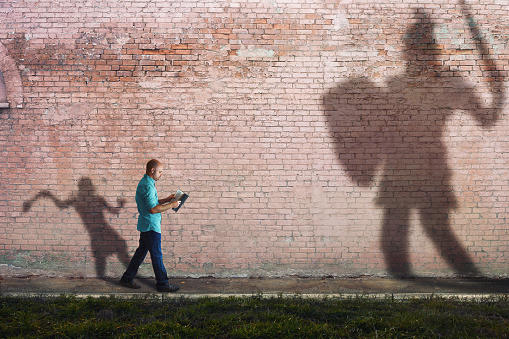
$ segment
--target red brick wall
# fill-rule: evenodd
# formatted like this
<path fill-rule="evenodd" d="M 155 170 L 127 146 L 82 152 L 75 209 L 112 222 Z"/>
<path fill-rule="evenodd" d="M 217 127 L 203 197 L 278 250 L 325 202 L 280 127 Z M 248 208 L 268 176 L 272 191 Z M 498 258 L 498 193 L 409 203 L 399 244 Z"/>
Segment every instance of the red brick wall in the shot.
<path fill-rule="evenodd" d="M 168 272 L 173 276 L 241 276 L 394 274 L 507 276 L 508 244 L 508 123 L 505 100 L 509 50 L 509 7 L 501 0 L 470 0 L 465 8 L 457 1 L 299 1 L 197 1 L 44 0 L 0 2 L 0 69 L 4 75 L 11 109 L 0 110 L 0 152 L 4 164 L 0 173 L 0 262 L 65 274 L 118 275 L 137 245 L 135 190 L 147 160 L 158 157 L 165 165 L 164 178 L 157 184 L 161 197 L 181 188 L 192 196 L 181 211 L 163 215 L 163 249 Z M 141 274 L 152 274 L 148 258 Z"/>

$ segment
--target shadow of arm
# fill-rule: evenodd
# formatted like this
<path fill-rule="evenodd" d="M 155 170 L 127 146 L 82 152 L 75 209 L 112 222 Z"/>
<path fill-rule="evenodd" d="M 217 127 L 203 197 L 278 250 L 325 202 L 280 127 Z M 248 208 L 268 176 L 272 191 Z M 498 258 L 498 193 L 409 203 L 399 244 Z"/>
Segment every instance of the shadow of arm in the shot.
<path fill-rule="evenodd" d="M 475 117 L 484 126 L 491 126 L 500 118 L 505 100 L 505 86 L 504 82 L 506 81 L 505 71 L 501 70 L 496 61 L 494 56 L 490 52 L 490 47 L 480 30 L 478 25 L 473 16 L 468 6 L 464 0 L 459 0 L 462 10 L 465 17 L 473 39 L 475 41 L 477 50 L 480 55 L 480 66 L 484 77 L 484 81 L 488 83 L 492 97 L 491 104 L 484 106 L 482 100 L 477 99 Z"/>
<path fill-rule="evenodd" d="M 117 199 L 118 207 L 112 206 L 106 201 L 104 201 L 104 205 L 110 213 L 115 214 L 119 214 L 121 209 L 123 208 L 126 202 L 126 199 L 122 198 Z"/>
<path fill-rule="evenodd" d="M 44 190 L 35 195 L 32 199 L 29 200 L 24 202 L 23 207 L 23 212 L 25 212 L 29 211 L 33 204 L 38 200 L 42 198 L 48 198 L 52 200 L 55 204 L 55 205 L 61 209 L 66 208 L 72 205 L 75 201 L 75 199 L 61 200 L 57 198 L 54 194 L 47 190 Z"/>

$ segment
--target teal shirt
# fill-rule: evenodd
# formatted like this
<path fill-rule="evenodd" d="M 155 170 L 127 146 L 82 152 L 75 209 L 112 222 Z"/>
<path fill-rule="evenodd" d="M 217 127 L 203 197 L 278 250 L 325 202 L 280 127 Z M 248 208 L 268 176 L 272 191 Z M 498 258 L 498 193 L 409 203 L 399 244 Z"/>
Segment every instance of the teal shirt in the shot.
<path fill-rule="evenodd" d="M 149 209 L 151 209 L 159 204 L 157 191 L 155 187 L 155 180 L 149 176 L 145 174 L 138 184 L 135 197 L 139 214 L 137 226 L 137 230 L 141 232 L 155 231 L 156 232 L 161 233 L 161 213 L 151 214 Z"/>

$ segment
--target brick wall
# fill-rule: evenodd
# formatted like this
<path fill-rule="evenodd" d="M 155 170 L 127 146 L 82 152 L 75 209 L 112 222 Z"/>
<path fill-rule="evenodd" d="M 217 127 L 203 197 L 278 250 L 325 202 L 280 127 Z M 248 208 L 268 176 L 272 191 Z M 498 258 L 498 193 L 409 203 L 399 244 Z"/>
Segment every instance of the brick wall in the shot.
<path fill-rule="evenodd" d="M 117 276 L 137 246 L 135 189 L 148 159 L 157 158 L 165 165 L 164 177 L 158 182 L 159 195 L 166 196 L 181 188 L 191 196 L 183 209 L 163 215 L 163 248 L 167 269 L 172 276 L 382 275 L 419 275 L 434 276 L 465 275 L 506 276 L 509 256 L 508 147 L 509 124 L 505 101 L 509 51 L 509 7 L 501 0 L 469 0 L 464 7 L 457 0 L 343 1 L 293 0 L 247 1 L 67 0 L 23 1 L 0 1 L 0 68 L 5 80 L 10 108 L 0 110 L 0 152 L 4 164 L 0 173 L 0 262 L 64 274 Z M 148 259 L 141 274 L 152 274 Z"/>

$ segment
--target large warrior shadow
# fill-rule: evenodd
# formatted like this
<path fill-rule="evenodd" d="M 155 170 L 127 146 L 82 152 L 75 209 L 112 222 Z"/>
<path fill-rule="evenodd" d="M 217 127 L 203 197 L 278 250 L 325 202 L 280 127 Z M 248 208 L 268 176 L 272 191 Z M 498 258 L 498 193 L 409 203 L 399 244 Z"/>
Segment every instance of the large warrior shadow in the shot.
<path fill-rule="evenodd" d="M 389 79 L 386 87 L 378 86 L 367 78 L 352 79 L 333 89 L 323 97 L 323 101 L 329 125 L 341 163 L 352 180 L 360 186 L 371 186 L 376 175 L 380 173 L 380 187 L 376 202 L 383 210 L 381 246 L 388 272 L 397 277 L 413 276 L 409 254 L 409 226 L 411 213 L 415 211 L 426 234 L 450 266 L 461 276 L 481 276 L 470 255 L 452 231 L 449 216 L 456 203 L 451 181 L 451 171 L 447 163 L 446 149 L 442 139 L 447 119 L 456 111 L 470 112 L 481 127 L 491 127 L 499 118 L 504 97 L 502 73 L 498 69 L 472 17 L 462 2 L 464 14 L 476 47 L 469 52 L 478 54 L 483 74 L 488 74 L 483 80 L 491 92 L 492 100 L 488 105 L 464 79 L 461 73 L 451 70 L 447 63 L 446 52 L 436 42 L 433 35 L 434 24 L 430 16 L 420 8 L 415 11 L 414 23 L 409 27 L 405 39 L 405 72 L 399 76 Z"/>
<path fill-rule="evenodd" d="M 96 275 L 101 278 L 106 278 L 106 265 L 108 256 L 116 255 L 126 268 L 129 263 L 129 259 L 126 241 L 122 239 L 118 232 L 110 226 L 105 217 L 105 211 L 115 214 L 119 213 L 126 200 L 120 198 L 118 207 L 111 206 L 102 196 L 98 195 L 91 179 L 87 177 L 82 177 L 78 184 L 78 190 L 77 194 L 73 194 L 66 200 L 61 200 L 48 190 L 41 191 L 31 199 L 25 202 L 23 208 L 24 212 L 28 211 L 36 200 L 43 198 L 51 199 L 59 209 L 73 207 L 79 215 L 85 227 L 89 234 L 93 256 L 94 256 Z"/>

